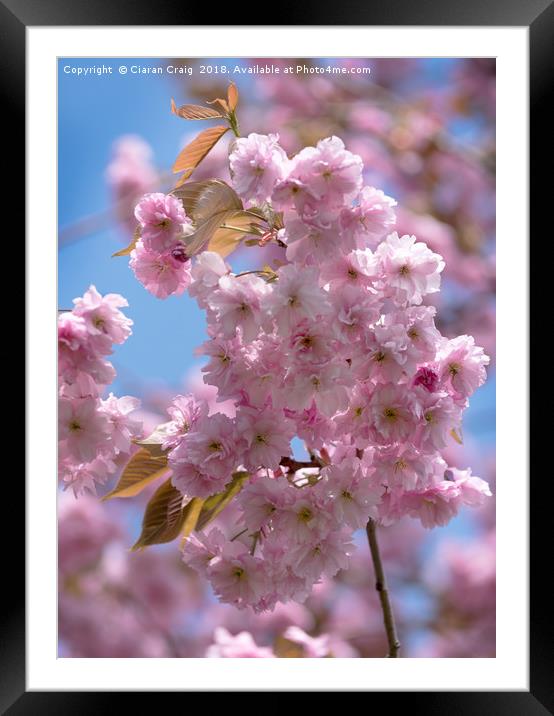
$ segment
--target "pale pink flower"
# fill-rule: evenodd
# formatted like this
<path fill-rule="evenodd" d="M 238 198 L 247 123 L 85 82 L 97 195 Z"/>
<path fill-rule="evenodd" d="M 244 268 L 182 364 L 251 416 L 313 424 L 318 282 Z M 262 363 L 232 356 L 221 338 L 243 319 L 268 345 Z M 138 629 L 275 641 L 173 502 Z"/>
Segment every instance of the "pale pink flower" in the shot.
<path fill-rule="evenodd" d="M 347 284 L 335 290 L 331 296 L 333 308 L 335 329 L 338 337 L 350 347 L 354 341 L 362 338 L 368 331 L 370 326 L 379 319 L 380 311 L 374 295 L 355 285 Z"/>
<path fill-rule="evenodd" d="M 420 424 L 416 440 L 418 446 L 426 452 L 431 452 L 443 449 L 452 438 L 451 431 L 460 427 L 462 416 L 460 408 L 446 392 L 430 393 L 425 388 L 416 388 L 420 415 L 421 413 Z"/>
<path fill-rule="evenodd" d="M 352 206 L 344 208 L 340 215 L 340 223 L 344 238 L 359 248 L 375 248 L 380 240 L 389 233 L 396 223 L 396 216 L 393 208 L 398 203 L 393 199 L 385 195 L 382 191 L 373 187 L 365 186 Z"/>
<path fill-rule="evenodd" d="M 222 276 L 219 281 L 219 288 L 212 292 L 208 300 L 209 307 L 215 313 L 224 337 L 231 338 L 235 337 L 236 330 L 240 327 L 243 339 L 248 342 L 255 339 L 259 332 L 264 318 L 261 309 L 263 297 L 268 293 L 267 285 L 264 280 L 254 275 L 235 276 Z"/>
<path fill-rule="evenodd" d="M 178 244 L 163 253 L 151 250 L 146 247 L 142 240 L 139 240 L 131 253 L 130 265 L 136 277 L 148 291 L 158 298 L 164 299 L 171 295 L 181 295 L 191 282 L 190 268 L 191 262 L 187 258 L 182 245 Z"/>
<path fill-rule="evenodd" d="M 230 268 L 217 252 L 205 251 L 196 256 L 191 271 L 192 282 L 189 288 L 189 295 L 197 299 L 198 303 L 201 308 L 206 308 L 208 298 L 212 292 L 217 288 L 220 278 L 230 272 Z"/>
<path fill-rule="evenodd" d="M 229 631 L 223 627 L 217 627 L 214 632 L 214 644 L 208 647 L 205 656 L 208 658 L 276 658 L 271 648 L 258 646 L 249 632 L 243 631 L 233 636 Z"/>
<path fill-rule="evenodd" d="M 376 325 L 367 342 L 367 347 L 369 351 L 369 375 L 373 380 L 385 383 L 399 381 L 403 374 L 410 369 L 407 350 L 409 341 L 405 325 L 401 323 L 392 323 L 381 323 Z"/>
<path fill-rule="evenodd" d="M 187 539 L 183 546 L 182 555 L 183 560 L 188 566 L 201 574 L 204 574 L 212 560 L 222 555 L 224 547 L 226 543 L 226 539 L 222 532 L 217 528 L 212 528 L 208 534 L 198 533 L 192 533 Z"/>
<path fill-rule="evenodd" d="M 338 137 L 334 136 L 318 141 L 316 148 L 310 147 L 306 148 L 293 158 L 290 171 L 287 178 L 295 179 L 308 187 L 311 194 L 325 202 L 338 205 L 347 203 L 356 197 L 361 188 L 363 164 L 361 158 L 345 149 L 344 143 Z"/>
<path fill-rule="evenodd" d="M 285 152 L 278 144 L 279 136 L 275 134 L 263 135 L 252 133 L 246 137 L 242 137 L 235 140 L 232 151 L 229 157 L 230 169 L 235 190 L 246 201 L 254 203 L 261 203 L 269 201 L 275 187 L 285 176 L 288 167 L 289 161 Z"/>
<path fill-rule="evenodd" d="M 429 392 L 435 392 L 438 386 L 439 378 L 437 373 L 432 369 L 428 367 L 421 367 L 417 372 L 414 378 L 413 383 L 414 386 L 421 385 Z"/>
<path fill-rule="evenodd" d="M 322 574 L 329 577 L 334 577 L 339 570 L 348 568 L 349 558 L 355 548 L 351 541 L 350 533 L 346 531 L 334 531 L 329 533 L 323 538 L 311 542 L 307 541 L 299 543 L 297 547 L 291 550 L 292 569 L 297 575 L 305 577 L 314 583 Z"/>
<path fill-rule="evenodd" d="M 342 365 L 334 363 L 327 363 L 312 369 L 308 366 L 299 370 L 296 366 L 292 371 L 286 383 L 287 387 L 286 406 L 296 411 L 308 409 L 314 403 L 318 411 L 327 417 L 331 417 L 337 412 L 345 409 L 348 402 L 348 394 L 344 384 L 348 370 Z"/>
<path fill-rule="evenodd" d="M 96 494 L 98 485 L 104 485 L 107 481 L 110 475 L 116 471 L 116 465 L 108 458 L 100 455 L 89 462 L 83 463 L 77 463 L 70 461 L 61 459 L 59 470 L 61 480 L 64 490 L 71 489 L 75 497 L 81 497 L 87 493 Z"/>
<path fill-rule="evenodd" d="M 187 216 L 180 200 L 171 194 L 151 193 L 144 196 L 137 205 L 135 209 L 135 216 L 141 227 L 141 239 L 147 248 L 161 253 L 173 247 L 177 236 L 184 233 L 190 233 L 192 222 Z"/>
<path fill-rule="evenodd" d="M 118 294 L 108 294 L 101 296 L 92 284 L 82 297 L 74 299 L 74 305 L 73 314 L 82 318 L 93 341 L 98 337 L 102 340 L 108 338 L 111 343 L 122 344 L 131 333 L 132 320 L 126 317 L 118 308 L 128 306 L 128 301 Z"/>
<path fill-rule="evenodd" d="M 169 464 L 173 471 L 173 484 L 186 495 L 194 495 L 205 497 L 222 489 L 226 483 L 230 481 L 233 473 L 241 461 L 243 445 L 237 434 L 234 422 L 225 415 L 218 413 L 201 419 L 196 422 L 193 429 L 187 432 L 177 446 L 169 454 Z"/>
<path fill-rule="evenodd" d="M 383 483 L 392 489 L 409 490 L 421 489 L 427 486 L 432 468 L 429 464 L 429 460 L 417 450 L 408 444 L 391 447 L 377 452 L 375 458 L 375 476 Z"/>
<path fill-rule="evenodd" d="M 279 511 L 289 507 L 295 502 L 294 488 L 283 478 L 276 478 L 262 477 L 248 484 L 240 493 L 240 501 L 245 523 L 250 531 L 255 532 L 265 525 Z"/>
<path fill-rule="evenodd" d="M 110 423 L 106 415 L 98 409 L 98 401 L 92 397 L 73 400 L 63 399 L 59 401 L 58 410 L 58 432 L 59 440 L 63 442 L 63 449 L 78 463 L 84 463 L 92 461 L 110 442 Z"/>
<path fill-rule="evenodd" d="M 425 295 L 439 291 L 440 285 L 440 276 L 445 264 L 440 256 L 431 252 L 423 242 L 417 242 L 415 236 L 404 235 L 400 238 L 396 232 L 391 234 L 379 246 L 376 251 L 376 255 L 381 264 L 384 282 L 389 292 L 401 303 L 407 302 L 419 305 Z"/>
<path fill-rule="evenodd" d="M 185 498 L 190 497 L 200 497 L 207 498 L 222 491 L 230 480 L 231 476 L 223 476 L 220 474 L 214 474 L 205 468 L 194 463 L 181 460 L 177 463 L 170 458 L 170 466 L 172 470 L 172 484 L 182 493 Z"/>
<path fill-rule="evenodd" d="M 263 561 L 252 556 L 247 553 L 237 556 L 224 554 L 208 566 L 207 575 L 217 596 L 224 601 L 233 604 L 239 608 L 255 605 L 262 597 L 267 588 L 267 579 Z"/>
<path fill-rule="evenodd" d="M 243 460 L 246 467 L 253 470 L 263 467 L 273 470 L 277 470 L 282 457 L 289 456 L 291 451 L 290 442 L 294 434 L 294 425 L 279 411 L 266 407 L 262 410 L 248 407 L 241 407 L 237 414 L 237 430 L 241 437 L 246 443 Z"/>
<path fill-rule="evenodd" d="M 331 509 L 338 524 L 345 524 L 354 529 L 364 528 L 370 515 L 375 516 L 373 509 L 380 501 L 382 489 L 374 486 L 370 480 L 361 472 L 359 459 L 345 459 L 338 465 L 333 465 L 322 470 L 323 480 L 314 488 L 321 492 L 327 492 L 331 499 Z"/>
<path fill-rule="evenodd" d="M 377 385 L 370 401 L 370 408 L 373 424 L 377 432 L 385 442 L 394 442 L 408 439 L 414 433 L 416 425 L 416 417 L 415 408 L 412 396 L 406 391 L 404 387 L 390 384 Z"/>
<path fill-rule="evenodd" d="M 265 302 L 266 307 L 281 332 L 288 332 L 295 325 L 305 318 L 315 319 L 318 315 L 323 315 L 329 311 L 326 292 L 319 288 L 317 272 L 314 268 L 305 268 L 301 269 L 294 265 L 285 265 L 278 270 L 278 280 L 273 286 L 273 290 L 269 293 Z"/>
<path fill-rule="evenodd" d="M 486 372 L 485 367 L 490 363 L 490 358 L 484 354 L 483 348 L 476 346 L 472 336 L 462 335 L 449 341 L 445 340 L 440 352 L 438 364 L 438 372 L 443 383 L 452 387 L 456 397 L 467 398 L 486 380 Z"/>
<path fill-rule="evenodd" d="M 198 400 L 192 395 L 176 395 L 167 411 L 171 419 L 170 423 L 165 426 L 164 437 L 162 444 L 164 450 L 170 450 L 177 446 L 182 438 L 195 424 L 199 419 L 204 418 L 208 415 L 208 407 L 207 403 Z"/>
<path fill-rule="evenodd" d="M 125 396 L 118 398 L 111 392 L 108 398 L 100 401 L 100 409 L 108 418 L 110 425 L 109 429 L 110 433 L 111 443 L 117 452 L 128 453 L 131 449 L 133 437 L 138 437 L 142 431 L 142 422 L 133 419 L 128 415 L 140 406 L 140 400 L 130 396 Z"/>
<path fill-rule="evenodd" d="M 370 287 L 378 277 L 379 273 L 377 260 L 369 249 L 359 250 L 357 249 L 346 254 L 342 253 L 326 263 L 322 265 L 320 274 L 322 282 L 329 282 L 332 287 L 342 287 L 346 285 L 351 285 L 361 287 Z"/>

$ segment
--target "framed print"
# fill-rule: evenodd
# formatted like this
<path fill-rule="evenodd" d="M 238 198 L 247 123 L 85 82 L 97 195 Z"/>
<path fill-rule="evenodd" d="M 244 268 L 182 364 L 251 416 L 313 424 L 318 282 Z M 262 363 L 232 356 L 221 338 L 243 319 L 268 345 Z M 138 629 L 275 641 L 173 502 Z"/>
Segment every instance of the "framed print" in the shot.
<path fill-rule="evenodd" d="M 102 708 L 103 691 L 377 691 L 421 705 L 425 712 L 548 713 L 551 661 L 538 605 L 529 613 L 529 566 L 539 591 L 544 570 L 537 567 L 544 528 L 529 487 L 528 372 L 529 203 L 544 205 L 544 187 L 529 185 L 529 148 L 533 170 L 547 160 L 536 138 L 545 136 L 543 103 L 548 89 L 552 6 L 538 0 L 523 7 L 427 5 L 419 14 L 399 3 L 378 11 L 295 8 L 280 26 L 186 24 L 163 2 L 154 10 L 74 3 L 2 3 L 2 27 L 6 45 L 3 90 L 19 137 L 26 102 L 27 391 L 26 598 L 4 612 L 1 690 L 5 712 Z"/>

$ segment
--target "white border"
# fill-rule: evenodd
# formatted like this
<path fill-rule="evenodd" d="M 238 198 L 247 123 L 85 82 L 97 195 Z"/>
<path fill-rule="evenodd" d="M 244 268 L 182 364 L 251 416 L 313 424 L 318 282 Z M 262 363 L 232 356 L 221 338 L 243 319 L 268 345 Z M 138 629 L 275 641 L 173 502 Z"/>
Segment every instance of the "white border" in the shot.
<path fill-rule="evenodd" d="M 40 28 L 28 28 L 27 112 L 28 374 L 27 575 L 27 690 L 253 690 L 305 689 L 422 690 L 528 690 L 528 470 L 527 466 L 528 192 L 528 28 L 376 28 L 256 27 L 210 28 L 156 27 Z M 56 461 L 55 355 L 52 320 L 56 310 L 56 56 L 61 56 L 204 57 L 214 53 L 221 57 L 238 56 L 237 48 L 248 48 L 249 57 L 313 56 L 317 57 L 440 56 L 497 56 L 497 186 L 498 330 L 497 334 L 498 428 L 498 564 L 497 657 L 493 659 L 323 659 L 319 660 L 161 659 L 57 659 L 56 608 L 56 494 L 54 478 Z"/>

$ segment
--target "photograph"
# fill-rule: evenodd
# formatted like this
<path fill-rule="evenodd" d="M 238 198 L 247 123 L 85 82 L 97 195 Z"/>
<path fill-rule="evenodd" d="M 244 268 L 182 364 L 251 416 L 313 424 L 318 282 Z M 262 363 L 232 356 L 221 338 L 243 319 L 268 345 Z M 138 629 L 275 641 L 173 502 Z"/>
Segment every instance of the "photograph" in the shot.
<path fill-rule="evenodd" d="M 494 659 L 497 655 L 496 554 L 496 57 L 57 57 L 57 274 L 58 310 L 57 658 L 61 659 L 200 658 Z"/>

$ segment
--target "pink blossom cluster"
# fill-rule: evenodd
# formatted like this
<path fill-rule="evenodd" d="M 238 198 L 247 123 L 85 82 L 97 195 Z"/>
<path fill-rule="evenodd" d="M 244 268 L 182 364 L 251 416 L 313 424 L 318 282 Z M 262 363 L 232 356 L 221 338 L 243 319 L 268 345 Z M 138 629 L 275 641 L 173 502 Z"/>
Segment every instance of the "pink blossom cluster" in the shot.
<path fill-rule="evenodd" d="M 464 505 L 478 506 L 491 494 L 487 484 L 469 471 L 449 467 L 440 453 L 451 440 L 460 439 L 462 414 L 472 393 L 485 381 L 488 358 L 469 335 L 446 339 L 435 326 L 435 309 L 424 301 L 439 291 L 444 260 L 414 236 L 395 233 L 395 201 L 376 188 L 363 185 L 363 162 L 336 137 L 324 139 L 289 159 L 278 146 L 276 136 L 251 135 L 237 140 L 230 157 L 234 187 L 248 204 L 264 200 L 285 219 L 277 240 L 286 246 L 287 263 L 272 272 L 254 271 L 236 275 L 218 254 L 206 251 L 197 256 L 190 270 L 190 294 L 206 312 L 209 339 L 200 350 L 209 360 L 203 370 L 205 382 L 217 388 L 218 400 L 234 402 L 236 415 L 208 414 L 207 407 L 181 395 L 175 403 L 171 439 L 166 443 L 175 486 L 187 497 L 206 498 L 224 490 L 236 472 L 250 476 L 237 501 L 241 512 L 234 535 L 217 529 L 190 538 L 184 549 L 185 562 L 207 576 L 220 600 L 263 612 L 286 600 L 305 601 L 315 583 L 346 568 L 353 549 L 352 534 L 372 517 L 390 525 L 408 514 L 428 528 L 446 524 Z M 303 441 L 311 459 L 304 465 L 292 459 L 291 440 L 296 437 Z M 147 226 L 152 198 L 137 206 L 137 217 Z"/>
<path fill-rule="evenodd" d="M 130 265 L 138 279 L 148 291 L 158 298 L 166 298 L 170 295 L 181 295 L 190 282 L 190 262 L 184 250 L 182 239 L 192 232 L 192 222 L 186 214 L 181 202 L 173 196 L 160 193 L 151 193 L 144 196 L 135 208 L 135 216 L 140 228 L 140 237 L 131 253 Z"/>
<path fill-rule="evenodd" d="M 117 469 L 120 458 L 130 454 L 132 437 L 140 435 L 141 425 L 130 415 L 139 405 L 138 399 L 128 396 L 118 398 L 111 393 L 103 399 L 104 389 L 115 379 L 115 370 L 106 357 L 111 354 L 113 345 L 123 343 L 131 333 L 132 321 L 118 309 L 128 305 L 126 300 L 117 294 L 100 295 L 94 286 L 90 286 L 83 297 L 74 299 L 74 310 L 61 312 L 58 321 L 58 380 L 59 390 L 58 413 L 58 439 L 59 477 L 65 488 L 71 487 L 76 496 L 88 490 L 94 492 L 97 484 L 103 484 Z"/>

